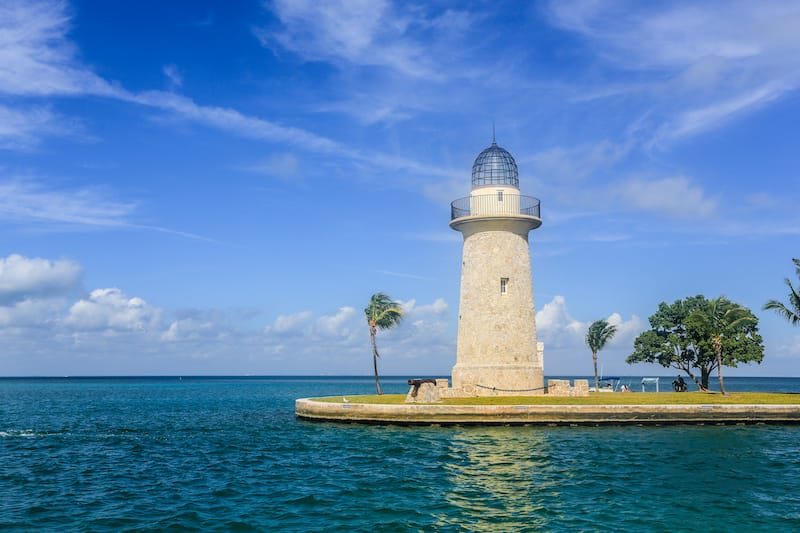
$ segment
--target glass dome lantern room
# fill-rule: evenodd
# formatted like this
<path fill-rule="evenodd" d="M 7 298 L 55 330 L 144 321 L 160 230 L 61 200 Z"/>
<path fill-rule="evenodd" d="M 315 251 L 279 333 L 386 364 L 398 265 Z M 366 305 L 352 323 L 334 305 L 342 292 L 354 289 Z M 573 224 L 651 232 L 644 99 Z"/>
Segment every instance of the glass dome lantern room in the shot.
<path fill-rule="evenodd" d="M 518 169 L 516 162 L 511 154 L 506 150 L 493 142 L 491 146 L 482 151 L 477 157 L 473 165 L 472 172 L 472 188 L 502 185 L 511 186 L 517 188 L 519 187 Z"/>

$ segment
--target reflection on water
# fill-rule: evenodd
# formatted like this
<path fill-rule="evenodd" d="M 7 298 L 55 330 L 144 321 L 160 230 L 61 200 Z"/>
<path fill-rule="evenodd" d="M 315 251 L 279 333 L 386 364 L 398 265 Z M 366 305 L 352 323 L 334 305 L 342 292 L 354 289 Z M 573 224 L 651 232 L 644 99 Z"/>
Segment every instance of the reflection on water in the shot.
<path fill-rule="evenodd" d="M 790 441 L 798 432 L 784 428 L 678 426 L 674 427 L 562 428 L 507 427 L 453 429 L 449 437 L 444 500 L 452 507 L 446 515 L 438 515 L 438 527 L 476 531 L 618 530 L 623 523 L 626 529 L 689 531 L 712 525 L 718 530 L 735 531 L 745 524 L 748 531 L 758 531 L 790 524 L 800 517 L 800 497 L 793 485 L 800 480 L 800 462 L 795 453 L 798 447 Z M 781 453 L 781 449 L 792 450 L 792 454 Z M 786 441 L 776 447 L 776 439 Z"/>
<path fill-rule="evenodd" d="M 552 462 L 545 433 L 517 428 L 500 427 L 496 428 L 465 428 L 454 430 L 449 443 L 451 459 L 447 466 L 449 485 L 445 498 L 447 502 L 460 510 L 456 515 L 460 526 L 473 531 L 496 531 L 499 525 L 505 530 L 547 529 L 549 516 L 555 511 L 547 503 L 558 498 L 559 485 L 568 478 L 569 472 L 558 472 Z M 441 517 L 441 525 L 454 523 L 447 517 Z"/>

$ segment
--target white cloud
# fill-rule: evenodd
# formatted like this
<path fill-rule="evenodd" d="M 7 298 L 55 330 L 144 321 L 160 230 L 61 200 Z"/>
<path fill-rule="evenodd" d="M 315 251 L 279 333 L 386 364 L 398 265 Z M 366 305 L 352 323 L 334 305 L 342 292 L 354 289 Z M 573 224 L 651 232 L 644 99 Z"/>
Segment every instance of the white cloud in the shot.
<path fill-rule="evenodd" d="M 593 320 L 583 322 L 574 318 L 570 315 L 564 296 L 556 295 L 552 300 L 544 305 L 536 314 L 537 333 L 538 339 L 553 347 L 564 348 L 585 348 L 585 336 L 589 326 Z M 608 323 L 617 327 L 617 331 L 614 337 L 609 341 L 609 345 L 629 344 L 644 328 L 641 320 L 638 316 L 634 315 L 626 322 L 618 312 L 612 312 L 606 319 Z"/>
<path fill-rule="evenodd" d="M 647 328 L 647 324 L 643 323 L 641 319 L 636 315 L 632 315 L 630 320 L 625 321 L 619 313 L 614 312 L 606 319 L 608 323 L 617 327 L 617 331 L 609 343 L 609 345 L 621 345 L 632 346 L 633 340 Z"/>
<path fill-rule="evenodd" d="M 175 113 L 185 119 L 235 133 L 240 136 L 263 140 L 288 142 L 315 151 L 325 153 L 346 153 L 356 158 L 356 153 L 348 150 L 336 142 L 301 129 L 277 124 L 270 121 L 245 115 L 231 108 L 198 105 L 191 99 L 181 95 L 162 91 L 146 91 L 138 94 L 126 93 L 121 99 Z"/>
<path fill-rule="evenodd" d="M 308 327 L 313 317 L 313 313 L 309 311 L 303 311 L 297 313 L 286 315 L 281 315 L 276 318 L 273 324 L 265 328 L 265 333 L 273 333 L 279 335 L 286 335 L 307 333 Z"/>
<path fill-rule="evenodd" d="M 89 94 L 113 95 L 117 92 L 114 87 L 79 64 L 76 58 L 76 47 L 66 38 L 70 27 L 70 18 L 65 1 L 30 1 L 8 0 L 0 4 L 0 92 L 17 95 Z"/>
<path fill-rule="evenodd" d="M 545 352 L 545 370 L 548 375 L 569 374 L 580 374 L 589 375 L 593 370 L 591 354 L 585 342 L 585 336 L 589 326 L 595 320 L 579 321 L 570 315 L 565 298 L 557 295 L 536 313 L 537 334 L 538 340 L 544 342 Z M 632 352 L 633 339 L 646 328 L 639 317 L 633 314 L 629 320 L 624 320 L 618 312 L 613 312 L 605 319 L 611 324 L 617 326 L 617 332 L 600 355 L 600 366 L 609 372 L 623 374 L 631 369 L 623 360 Z"/>
<path fill-rule="evenodd" d="M 638 72 L 645 81 L 638 87 L 654 98 L 650 106 L 660 123 L 648 144 L 657 144 L 677 140 L 718 126 L 723 122 L 764 104 L 800 87 L 800 34 L 795 30 L 800 22 L 800 6 L 796 2 L 780 0 L 753 2 L 643 4 L 639 2 L 604 3 L 589 1 L 559 1 L 550 2 L 548 12 L 556 25 L 581 35 L 597 53 L 600 60 L 616 68 Z"/>
<path fill-rule="evenodd" d="M 316 321 L 313 331 L 315 335 L 323 337 L 350 337 L 354 331 L 355 321 L 357 317 L 355 308 L 351 307 L 341 307 L 336 314 L 321 316 Z"/>
<path fill-rule="evenodd" d="M 11 108 L 0 104 L 0 148 L 16 150 L 26 150 L 32 148 L 38 144 L 40 137 L 47 135 L 60 135 L 72 133 L 81 129 L 71 124 L 69 120 L 55 113 L 49 107 L 36 106 L 21 108 Z"/>
<path fill-rule="evenodd" d="M 283 47 L 311 60 L 343 61 L 359 65 L 376 65 L 385 66 L 412 77 L 435 76 L 435 71 L 430 64 L 429 55 L 424 47 L 408 37 L 406 32 L 412 20 L 400 13 L 394 11 L 391 4 L 383 0 L 340 0 L 320 3 L 312 0 L 277 0 L 272 3 L 273 10 L 283 24 L 283 32 L 270 32 L 264 29 L 256 29 L 256 35 L 264 46 L 270 46 L 274 41 Z"/>
<path fill-rule="evenodd" d="M 720 4 L 667 4 L 644 6 L 637 2 L 618 2 L 611 4 L 581 0 L 572 2 L 559 0 L 550 3 L 549 10 L 556 24 L 581 34 L 599 45 L 607 58 L 635 68 L 678 68 L 693 64 L 707 57 L 718 57 L 733 62 L 752 61 L 766 61 L 771 56 L 787 54 L 798 50 L 800 39 L 794 30 L 800 19 L 800 7 L 795 2 L 779 0 L 758 2 L 737 1 Z"/>
<path fill-rule="evenodd" d="M 651 143 L 656 145 L 665 141 L 677 139 L 716 127 L 725 120 L 746 111 L 751 111 L 777 98 L 786 91 L 786 87 L 775 83 L 770 83 L 763 86 L 748 89 L 746 93 L 735 95 L 724 101 L 715 102 L 698 109 L 692 109 L 681 112 L 675 119 L 667 122 L 660 127 Z"/>
<path fill-rule="evenodd" d="M 453 176 L 452 171 L 391 154 L 365 152 L 347 147 L 336 141 L 303 129 L 244 114 L 232 108 L 198 104 L 190 98 L 172 92 L 152 90 L 135 93 L 100 78 L 79 62 L 74 44 L 68 39 L 70 15 L 63 2 L 13 2 L 0 5 L 0 93 L 30 96 L 79 95 L 97 95 L 137 104 L 175 114 L 179 118 L 232 133 L 242 137 L 291 145 L 303 150 L 342 157 L 356 163 L 379 168 L 401 169 L 423 176 Z M 13 108 L 6 113 L 12 120 L 6 121 L 5 147 L 34 146 L 42 134 L 69 133 L 77 129 L 67 118 L 48 113 L 45 108 L 30 108 L 38 111 L 26 118 Z M 321 9 L 327 13 L 327 19 L 321 23 L 326 29 L 336 25 L 337 17 L 362 16 L 350 5 L 341 8 L 349 14 L 339 14 L 327 3 L 323 8 L 311 3 L 284 6 L 300 21 L 313 16 Z M 357 34 L 364 28 L 354 27 L 352 37 L 342 37 L 344 49 L 359 49 Z M 291 157 L 280 160 L 281 171 L 294 172 L 295 163 Z M 169 232 L 195 238 L 203 238 L 192 234 L 155 227 L 137 226 L 141 228 Z M 163 72 L 175 82 L 179 81 L 177 70 L 168 65 Z M 58 211 L 37 209 L 48 214 L 47 218 L 57 218 Z M 408 67 L 417 68 L 420 63 L 412 60 Z M 84 220 L 76 213 L 70 213 L 74 220 Z M 17 211 L 1 204 L 0 210 Z M 0 145 L 5 131 L 0 125 Z M 89 216 L 89 223 L 94 224 L 98 221 Z M 365 10 L 370 11 L 373 3 L 369 2 Z M 371 50 L 365 57 L 376 55 Z M 385 20 L 379 26 L 385 29 Z M 121 206 L 112 204 L 114 210 Z"/>
<path fill-rule="evenodd" d="M 12 254 L 5 258 L 0 258 L 0 303 L 20 300 L 33 297 L 61 296 L 78 285 L 82 271 L 80 264 L 67 260 L 59 260 L 53 261 L 40 258 L 29 258 L 16 254 Z"/>
<path fill-rule="evenodd" d="M 169 342 L 195 340 L 214 338 L 219 336 L 219 330 L 217 325 L 213 322 L 206 320 L 202 320 L 190 317 L 177 320 L 171 323 L 168 329 L 161 335 L 161 339 Z"/>
<path fill-rule="evenodd" d="M 60 298 L 27 298 L 12 303 L 11 305 L 0 305 L 0 328 L 20 327 L 35 328 L 46 327 L 55 320 L 64 308 L 64 301 Z"/>
<path fill-rule="evenodd" d="M 692 184 L 687 177 L 679 176 L 655 180 L 633 179 L 618 185 L 618 195 L 630 208 L 658 213 L 676 218 L 688 219 L 709 217 L 717 211 L 717 199 L 707 197 L 701 187 Z"/>
<path fill-rule="evenodd" d="M 70 308 L 68 316 L 64 320 L 65 324 L 80 330 L 96 330 L 109 329 L 114 330 L 145 331 L 157 329 L 160 324 L 161 310 L 149 305 L 142 299 L 137 297 L 129 298 L 118 288 L 94 289 L 86 299 L 81 299 Z"/>
<path fill-rule="evenodd" d="M 520 158 L 520 163 L 531 162 L 532 172 L 542 183 L 563 182 L 571 183 L 583 181 L 594 174 L 599 170 L 607 168 L 618 162 L 629 152 L 632 147 L 631 143 L 623 144 L 614 143 L 608 140 L 602 140 L 593 143 L 589 143 L 571 147 L 553 147 L 535 154 L 527 158 Z"/>
<path fill-rule="evenodd" d="M 116 227 L 129 225 L 127 220 L 136 207 L 134 203 L 123 203 L 112 199 L 106 194 L 95 189 L 55 190 L 35 181 L 20 179 L 0 182 L 0 219 L 13 222 L 66 223 L 93 226 Z"/>
<path fill-rule="evenodd" d="M 167 79 L 170 88 L 180 88 L 183 84 L 183 77 L 180 71 L 177 66 L 173 64 L 169 64 L 162 67 L 162 71 Z"/>
<path fill-rule="evenodd" d="M 299 161 L 296 155 L 289 153 L 276 153 L 256 163 L 241 167 L 241 170 L 265 175 L 283 182 L 295 184 L 304 184 L 304 179 L 299 173 Z"/>
<path fill-rule="evenodd" d="M 443 298 L 437 298 L 433 303 L 419 306 L 416 305 L 416 300 L 412 299 L 404 302 L 400 301 L 400 306 L 404 314 L 404 319 L 413 319 L 420 316 L 429 315 L 441 315 L 447 312 L 449 306 Z"/>
<path fill-rule="evenodd" d="M 556 295 L 552 300 L 544 305 L 536 314 L 537 337 L 539 341 L 545 342 L 545 344 L 559 347 L 566 346 L 573 346 L 582 341 L 585 331 L 585 324 L 572 318 L 568 311 L 564 296 Z"/>

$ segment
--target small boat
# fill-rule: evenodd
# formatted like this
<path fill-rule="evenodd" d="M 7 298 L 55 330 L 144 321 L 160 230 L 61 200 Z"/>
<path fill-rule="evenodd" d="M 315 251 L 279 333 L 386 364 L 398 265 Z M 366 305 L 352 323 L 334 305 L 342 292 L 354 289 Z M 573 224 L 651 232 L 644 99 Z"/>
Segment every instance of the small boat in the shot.
<path fill-rule="evenodd" d="M 604 377 L 599 379 L 599 388 L 591 387 L 589 389 L 590 392 L 620 392 L 621 377 L 608 377 Z"/>

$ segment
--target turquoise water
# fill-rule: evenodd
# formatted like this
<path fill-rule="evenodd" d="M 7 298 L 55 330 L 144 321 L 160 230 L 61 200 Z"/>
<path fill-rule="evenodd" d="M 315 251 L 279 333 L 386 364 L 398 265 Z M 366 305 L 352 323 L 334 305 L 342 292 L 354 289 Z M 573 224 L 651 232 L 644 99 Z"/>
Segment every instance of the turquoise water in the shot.
<path fill-rule="evenodd" d="M 321 424 L 296 421 L 293 410 L 296 397 L 368 393 L 375 389 L 369 378 L 98 378 L 94 379 L 0 379 L 0 528 L 24 530 L 147 531 L 151 530 L 364 531 L 582 531 L 636 530 L 653 531 L 797 531 L 800 527 L 800 426 L 546 427 L 404 427 Z M 730 390 L 780 390 L 800 393 L 800 379 L 730 378 L 725 382 Z M 403 378 L 383 380 L 386 392 L 406 392 Z"/>

